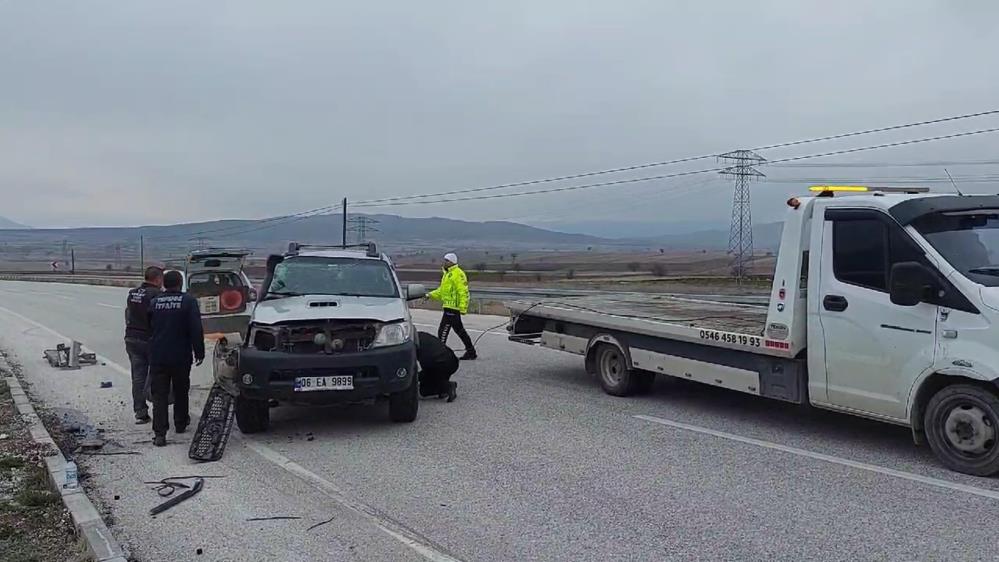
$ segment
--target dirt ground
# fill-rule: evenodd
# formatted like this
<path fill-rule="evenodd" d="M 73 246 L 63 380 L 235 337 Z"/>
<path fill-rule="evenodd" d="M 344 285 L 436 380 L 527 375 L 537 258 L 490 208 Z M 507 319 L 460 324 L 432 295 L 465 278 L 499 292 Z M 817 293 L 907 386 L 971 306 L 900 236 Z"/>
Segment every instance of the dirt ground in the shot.
<path fill-rule="evenodd" d="M 0 561 L 21 562 L 84 561 L 90 559 L 83 544 L 77 538 L 72 521 L 59 496 L 51 487 L 42 457 L 45 449 L 33 442 L 26 426 L 17 414 L 6 382 L 0 379 Z"/>

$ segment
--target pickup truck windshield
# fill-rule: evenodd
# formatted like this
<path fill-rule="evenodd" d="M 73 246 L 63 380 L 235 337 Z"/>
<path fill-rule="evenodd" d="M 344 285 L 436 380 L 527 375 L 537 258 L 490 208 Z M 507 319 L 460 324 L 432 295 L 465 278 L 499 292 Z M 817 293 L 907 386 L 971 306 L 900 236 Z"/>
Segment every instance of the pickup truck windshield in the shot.
<path fill-rule="evenodd" d="M 913 225 L 941 255 L 954 267 L 971 280 L 986 286 L 999 286 L 999 209 L 980 210 L 930 214 L 917 220 Z"/>
<path fill-rule="evenodd" d="M 392 272 L 384 261 L 345 258 L 303 257 L 290 257 L 275 267 L 273 279 L 268 290 L 268 296 L 327 295 L 355 296 L 397 298 L 399 294 Z"/>

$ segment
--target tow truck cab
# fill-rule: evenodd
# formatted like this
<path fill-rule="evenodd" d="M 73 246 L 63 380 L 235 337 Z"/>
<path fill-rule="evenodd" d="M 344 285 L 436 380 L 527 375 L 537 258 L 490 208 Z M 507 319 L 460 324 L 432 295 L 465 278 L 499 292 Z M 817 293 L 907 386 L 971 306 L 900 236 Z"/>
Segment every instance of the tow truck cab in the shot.
<path fill-rule="evenodd" d="M 844 196 L 831 187 L 816 197 L 790 199 L 769 306 L 764 344 L 768 348 L 786 348 L 792 355 L 807 358 L 808 396 L 813 405 L 912 427 L 917 442 L 927 441 L 941 460 L 955 470 L 976 474 L 999 473 L 999 257 L 999 196 L 963 196 L 922 193 L 877 191 Z"/>

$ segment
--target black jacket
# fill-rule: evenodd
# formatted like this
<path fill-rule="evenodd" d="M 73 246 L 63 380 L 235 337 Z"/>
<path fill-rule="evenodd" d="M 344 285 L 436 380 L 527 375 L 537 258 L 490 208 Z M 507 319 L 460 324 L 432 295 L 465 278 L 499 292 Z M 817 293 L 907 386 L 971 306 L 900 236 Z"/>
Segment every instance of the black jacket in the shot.
<path fill-rule="evenodd" d="M 143 283 L 141 286 L 131 289 L 127 297 L 125 315 L 125 340 L 131 340 L 148 341 L 151 336 L 148 313 L 151 300 L 162 291 L 156 286 L 149 283 Z"/>
<path fill-rule="evenodd" d="M 205 355 L 204 337 L 199 307 L 196 299 L 190 295 L 174 291 L 164 291 L 151 300 L 149 314 L 152 335 L 150 341 L 150 366 L 190 366 L 192 359 L 203 360 Z"/>

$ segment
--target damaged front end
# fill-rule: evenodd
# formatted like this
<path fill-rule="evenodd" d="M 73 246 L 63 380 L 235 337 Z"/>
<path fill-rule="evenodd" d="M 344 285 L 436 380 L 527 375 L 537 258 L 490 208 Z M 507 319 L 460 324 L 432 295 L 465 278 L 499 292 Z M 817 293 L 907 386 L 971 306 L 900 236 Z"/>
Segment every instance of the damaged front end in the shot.
<path fill-rule="evenodd" d="M 416 347 L 413 337 L 411 323 L 405 320 L 389 322 L 337 319 L 317 321 L 293 321 L 270 325 L 251 325 L 247 342 L 240 350 L 233 377 L 239 393 L 254 399 L 275 399 L 290 403 L 321 404 L 361 401 L 407 389 L 416 373 Z"/>

